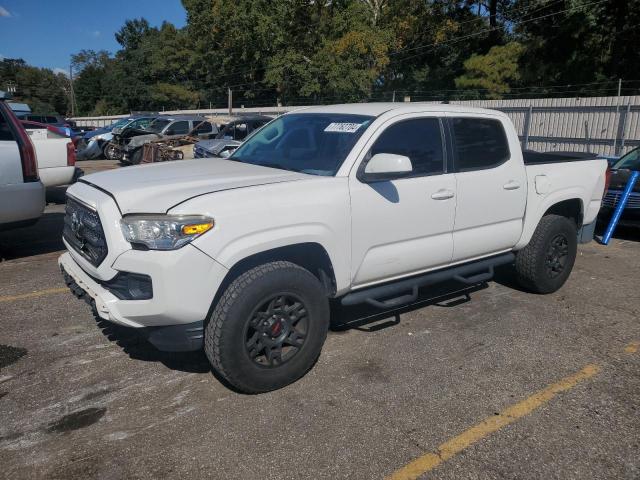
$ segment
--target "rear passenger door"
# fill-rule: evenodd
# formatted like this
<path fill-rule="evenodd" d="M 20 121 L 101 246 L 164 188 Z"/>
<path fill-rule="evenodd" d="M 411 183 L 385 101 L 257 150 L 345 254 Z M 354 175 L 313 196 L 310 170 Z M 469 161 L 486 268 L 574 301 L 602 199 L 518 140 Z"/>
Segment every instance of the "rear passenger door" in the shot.
<path fill-rule="evenodd" d="M 520 157 L 520 145 L 514 140 L 511 145 L 502 121 L 496 117 L 467 117 L 448 115 L 449 131 L 453 148 L 453 168 L 455 172 L 457 188 L 457 200 L 455 222 L 453 234 L 453 262 L 461 261 L 511 249 L 518 241 L 522 232 L 522 224 L 526 203 L 526 172 Z M 517 138 L 514 131 L 511 138 Z"/>

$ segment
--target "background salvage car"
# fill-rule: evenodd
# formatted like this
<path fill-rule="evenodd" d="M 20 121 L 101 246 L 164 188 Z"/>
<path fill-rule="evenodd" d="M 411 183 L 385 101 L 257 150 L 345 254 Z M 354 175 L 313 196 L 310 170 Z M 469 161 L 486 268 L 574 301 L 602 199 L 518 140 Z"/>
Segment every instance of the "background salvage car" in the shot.
<path fill-rule="evenodd" d="M 218 133 L 218 129 L 216 125 L 201 116 L 179 115 L 181 116 L 162 116 L 157 118 L 144 129 L 128 129 L 128 139 L 122 148 L 124 152 L 123 158 L 123 162 L 135 165 L 141 163 L 143 154 L 142 147 L 146 144 L 154 141 L 163 140 L 175 140 L 188 135 L 205 139 L 209 138 Z"/>
<path fill-rule="evenodd" d="M 103 156 L 108 159 L 118 160 L 122 157 L 118 155 L 118 151 L 111 142 L 114 134 L 120 133 L 125 129 L 129 128 L 134 129 L 142 129 L 149 125 L 158 115 L 153 115 L 149 116 L 134 116 L 121 119 L 108 126 L 85 133 L 82 138 L 78 143 L 77 159 L 84 160 L 99 158 Z"/>
<path fill-rule="evenodd" d="M 194 158 L 217 157 L 225 158 L 230 156 L 235 150 L 249 135 L 273 119 L 267 116 L 256 115 L 254 116 L 249 116 L 227 123 L 221 131 L 216 135 L 215 139 L 199 141 L 195 146 L 193 150 Z"/>

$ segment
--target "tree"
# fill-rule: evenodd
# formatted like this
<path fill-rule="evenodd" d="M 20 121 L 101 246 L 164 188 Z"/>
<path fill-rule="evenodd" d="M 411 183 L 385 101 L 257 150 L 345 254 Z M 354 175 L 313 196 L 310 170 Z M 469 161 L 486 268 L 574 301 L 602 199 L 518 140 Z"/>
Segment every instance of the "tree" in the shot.
<path fill-rule="evenodd" d="M 509 93 L 511 88 L 520 78 L 518 62 L 524 50 L 523 46 L 515 41 L 503 46 L 492 47 L 486 55 L 473 55 L 464 62 L 465 73 L 455 80 L 456 87 L 463 89 L 474 89 L 491 98 L 502 98 L 503 94 Z"/>
<path fill-rule="evenodd" d="M 27 103 L 35 113 L 48 113 L 65 114 L 69 111 L 68 92 L 69 81 L 65 75 L 54 73 L 51 69 L 39 68 L 27 65 L 23 59 L 3 59 L 0 63 L 0 89 L 5 89 L 9 83 L 16 89 L 14 97 L 16 101 Z"/>

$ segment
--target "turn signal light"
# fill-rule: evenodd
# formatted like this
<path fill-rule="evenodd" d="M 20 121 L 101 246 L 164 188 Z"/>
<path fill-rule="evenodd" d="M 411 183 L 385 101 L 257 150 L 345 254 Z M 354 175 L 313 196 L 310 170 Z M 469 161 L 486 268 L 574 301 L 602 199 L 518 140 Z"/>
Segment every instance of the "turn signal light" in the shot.
<path fill-rule="evenodd" d="M 186 225 L 182 226 L 182 233 L 186 235 L 200 235 L 212 229 L 214 225 L 212 221 L 207 223 L 194 224 Z"/>

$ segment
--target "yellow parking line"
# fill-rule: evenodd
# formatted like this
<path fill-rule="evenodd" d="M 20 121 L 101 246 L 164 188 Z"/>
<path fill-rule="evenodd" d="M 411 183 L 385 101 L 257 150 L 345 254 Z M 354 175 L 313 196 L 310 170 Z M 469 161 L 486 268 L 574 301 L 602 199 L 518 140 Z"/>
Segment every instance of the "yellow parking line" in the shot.
<path fill-rule="evenodd" d="M 640 348 L 640 343 L 639 341 L 635 341 L 630 343 L 624 348 L 624 352 L 628 354 L 632 354 L 637 352 Z"/>
<path fill-rule="evenodd" d="M 430 471 L 470 446 L 502 428 L 531 413 L 554 398 L 557 394 L 571 389 L 581 382 L 599 373 L 600 367 L 591 363 L 575 374 L 564 378 L 558 382 L 553 384 L 534 394 L 522 401 L 504 410 L 497 415 L 491 416 L 457 436 L 440 445 L 435 452 L 426 454 L 414 460 L 391 475 L 388 480 L 403 480 L 414 479 Z"/>
<path fill-rule="evenodd" d="M 68 291 L 68 288 L 55 288 L 42 290 L 24 294 L 8 296 L 0 296 L 0 303 L 7 302 L 37 297 Z"/>

